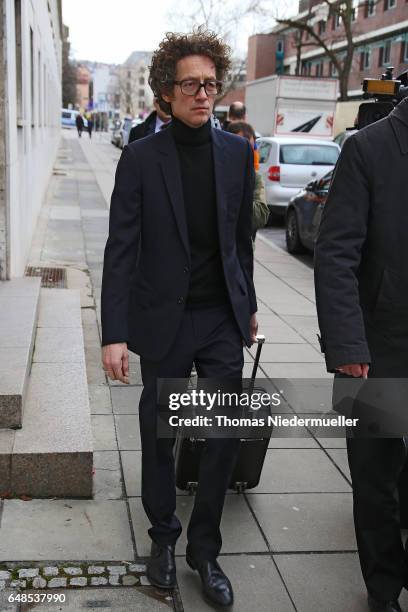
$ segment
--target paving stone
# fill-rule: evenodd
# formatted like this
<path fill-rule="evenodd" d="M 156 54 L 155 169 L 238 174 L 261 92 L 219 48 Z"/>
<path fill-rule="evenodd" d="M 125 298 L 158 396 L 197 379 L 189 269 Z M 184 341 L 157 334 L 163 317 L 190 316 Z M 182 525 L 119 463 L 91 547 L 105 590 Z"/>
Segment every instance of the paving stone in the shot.
<path fill-rule="evenodd" d="M 226 495 L 221 524 L 221 530 L 223 541 L 222 553 L 266 552 L 267 548 L 262 536 L 243 496 L 235 495 Z M 145 514 L 140 498 L 134 498 L 129 501 L 138 556 L 149 556 L 151 541 L 147 533 L 150 524 Z M 188 496 L 177 496 L 177 508 L 176 513 L 183 526 L 183 531 L 177 543 L 176 554 L 185 555 L 186 543 L 186 530 L 195 498 Z M 237 525 L 239 525 L 239 537 L 237 537 Z"/>
<path fill-rule="evenodd" d="M 125 575 L 127 572 L 127 570 L 126 566 L 109 566 L 108 564 L 107 568 L 108 572 L 112 575 Z"/>
<path fill-rule="evenodd" d="M 138 583 L 138 579 L 136 577 L 129 575 L 122 577 L 122 585 L 127 586 L 133 586 L 137 584 Z"/>
<path fill-rule="evenodd" d="M 82 568 L 80 567 L 64 567 L 63 570 L 65 574 L 72 576 L 77 576 L 82 574 Z"/>
<path fill-rule="evenodd" d="M 1 572 L 0 570 L 0 580 L 7 580 L 11 578 L 11 572 L 2 570 Z"/>
<path fill-rule="evenodd" d="M 48 588 L 63 588 L 67 586 L 67 579 L 65 578 L 60 577 L 56 578 L 51 578 L 48 582 Z"/>
<path fill-rule="evenodd" d="M 126 492 L 128 496 L 141 496 L 141 451 L 122 451 L 121 454 L 122 463 Z"/>
<path fill-rule="evenodd" d="M 82 326 L 80 311 L 80 298 L 78 290 L 60 289 L 54 289 L 42 288 L 40 295 L 40 302 L 38 322 L 38 327 L 52 327 L 57 328 L 80 327 Z"/>
<path fill-rule="evenodd" d="M 10 583 L 10 588 L 25 588 L 26 586 L 26 580 L 12 580 Z"/>
<path fill-rule="evenodd" d="M 147 576 L 143 575 L 141 576 L 140 577 L 140 584 L 143 586 L 151 586 L 151 584 Z"/>
<path fill-rule="evenodd" d="M 69 580 L 70 586 L 84 587 L 87 586 L 87 578 L 85 577 L 73 577 L 75 578 L 70 578 L 70 582 Z"/>
<path fill-rule="evenodd" d="M 117 432 L 119 450 L 141 450 L 141 444 L 139 424 L 139 420 L 138 415 L 115 415 L 115 420 Z"/>
<path fill-rule="evenodd" d="M 119 579 L 119 575 L 110 575 L 108 579 L 110 585 L 113 586 L 120 585 Z"/>
<path fill-rule="evenodd" d="M 10 561 L 59 559 L 71 561 L 102 560 L 108 559 L 121 561 L 133 559 L 134 555 L 127 511 L 125 502 L 117 500 L 108 501 L 66 500 L 34 500 L 27 502 L 16 500 L 5 500 L 1 528 L 0 557 Z"/>
<path fill-rule="evenodd" d="M 94 586 L 104 586 L 108 584 L 108 579 L 102 576 L 100 577 L 91 577 L 91 585 Z"/>
<path fill-rule="evenodd" d="M 91 415 L 92 430 L 93 436 L 93 445 L 95 451 L 112 451 L 117 450 L 117 446 L 115 427 L 115 423 L 113 415 Z"/>
<path fill-rule="evenodd" d="M 304 494 L 265 494 L 248 496 L 249 503 L 273 551 L 317 551 L 356 550 L 356 546 L 352 513 L 352 493 L 332 493 Z"/>
<path fill-rule="evenodd" d="M 268 377 L 273 379 L 290 378 L 294 379 L 301 378 L 310 378 L 314 379 L 319 378 L 333 378 L 333 374 L 327 373 L 325 365 L 323 362 L 319 363 L 304 363 L 294 362 L 292 363 L 270 363 L 262 364 L 262 369 Z"/>
<path fill-rule="evenodd" d="M 133 415 L 138 414 L 139 403 L 143 387 L 141 386 L 131 386 L 125 387 L 111 387 L 111 394 L 113 410 L 114 414 L 124 414 Z"/>
<path fill-rule="evenodd" d="M 112 414 L 112 409 L 109 386 L 106 384 L 88 384 L 88 394 L 90 406 L 90 410 L 91 414 Z"/>
<path fill-rule="evenodd" d="M 146 565 L 144 564 L 130 564 L 129 567 L 129 571 L 132 572 L 138 573 L 142 573 L 146 571 Z"/>
<path fill-rule="evenodd" d="M 221 567 L 231 581 L 234 591 L 234 612 L 247 612 L 252 609 L 261 612 L 295 612 L 284 585 L 270 556 L 233 555 L 235 556 L 222 555 L 217 559 Z M 197 572 L 192 572 L 183 558 L 177 561 L 177 569 L 178 583 L 183 604 L 185 610 L 197 612 L 209 612 L 212 608 L 201 596 L 201 582 Z M 303 611 L 302 607 L 298 607 L 299 612 Z M 323 607 L 322 610 L 330 610 Z"/>
<path fill-rule="evenodd" d="M 92 565 L 88 567 L 88 574 L 103 574 L 106 570 L 105 566 L 98 566 Z"/>
<path fill-rule="evenodd" d="M 351 489 L 349 484 L 332 463 L 322 450 L 310 449 L 271 449 L 267 451 L 259 486 L 247 491 L 248 496 L 259 493 L 316 492 L 349 492 Z"/>
<path fill-rule="evenodd" d="M 34 578 L 32 582 L 32 587 L 41 589 L 46 588 L 47 584 L 47 581 L 43 578 L 39 576 L 38 576 Z"/>
<path fill-rule="evenodd" d="M 106 384 L 106 377 L 101 364 L 87 363 L 86 366 L 86 371 L 88 384 L 102 385 Z"/>
<path fill-rule="evenodd" d="M 39 575 L 39 569 L 37 568 L 26 568 L 24 569 L 20 569 L 18 573 L 19 573 L 19 578 L 33 578 Z"/>
<path fill-rule="evenodd" d="M 54 566 L 45 566 L 42 571 L 43 575 L 49 577 L 54 576 L 58 576 L 59 572 L 59 571 L 58 567 Z"/>
<path fill-rule="evenodd" d="M 262 351 L 262 364 L 273 362 L 278 363 L 282 363 L 286 362 L 291 363 L 295 361 L 297 362 L 310 363 L 318 362 L 323 359 L 322 355 L 317 352 L 310 344 L 281 344 L 276 343 L 272 344 L 264 344 Z M 254 356 L 256 352 L 256 347 L 251 347 L 251 352 Z"/>
<path fill-rule="evenodd" d="M 304 554 L 278 555 L 274 557 L 275 561 L 299 612 L 314 612 L 318 610 L 326 610 L 332 612 L 367 612 L 366 591 L 362 577 L 357 554 L 343 553 L 345 554 Z"/>

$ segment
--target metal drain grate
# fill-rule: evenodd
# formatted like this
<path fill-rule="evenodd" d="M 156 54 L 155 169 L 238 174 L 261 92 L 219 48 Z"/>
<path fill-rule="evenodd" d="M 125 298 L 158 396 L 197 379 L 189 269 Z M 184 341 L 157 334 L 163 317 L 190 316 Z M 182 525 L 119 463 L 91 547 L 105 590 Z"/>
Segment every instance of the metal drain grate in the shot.
<path fill-rule="evenodd" d="M 27 267 L 26 269 L 25 276 L 32 277 L 41 277 L 41 287 L 48 288 L 67 288 L 66 273 L 66 268 L 36 267 Z"/>

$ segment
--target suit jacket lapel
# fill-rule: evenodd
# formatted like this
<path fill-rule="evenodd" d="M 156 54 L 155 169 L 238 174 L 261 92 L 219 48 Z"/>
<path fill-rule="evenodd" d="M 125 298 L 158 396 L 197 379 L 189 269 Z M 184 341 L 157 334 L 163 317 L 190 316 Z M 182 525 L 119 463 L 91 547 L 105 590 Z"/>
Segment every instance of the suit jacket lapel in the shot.
<path fill-rule="evenodd" d="M 223 140 L 219 135 L 217 129 L 213 128 L 212 131 L 212 141 L 214 165 L 214 174 L 216 194 L 217 211 L 219 235 L 220 242 L 223 241 L 224 232 L 222 231 L 226 224 L 227 204 L 225 189 L 225 182 L 224 178 L 226 170 L 226 158 L 225 145 Z"/>
<path fill-rule="evenodd" d="M 172 207 L 175 217 L 180 236 L 190 263 L 190 254 L 188 232 L 186 218 L 179 160 L 177 150 L 170 129 L 166 129 L 162 131 L 157 139 L 157 145 L 161 155 L 159 161 Z"/>

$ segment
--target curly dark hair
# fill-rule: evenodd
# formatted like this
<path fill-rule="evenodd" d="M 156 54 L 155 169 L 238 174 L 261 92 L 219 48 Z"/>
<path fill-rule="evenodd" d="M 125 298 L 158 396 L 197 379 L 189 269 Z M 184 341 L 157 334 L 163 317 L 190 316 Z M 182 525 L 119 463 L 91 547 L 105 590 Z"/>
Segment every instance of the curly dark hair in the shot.
<path fill-rule="evenodd" d="M 203 26 L 199 26 L 190 33 L 186 34 L 167 32 L 165 38 L 160 44 L 158 49 L 153 53 L 148 82 L 163 111 L 170 113 L 171 109 L 169 104 L 163 100 L 162 93 L 168 94 L 171 92 L 176 75 L 176 67 L 179 60 L 190 55 L 202 55 L 211 59 L 215 63 L 217 79 L 222 81 L 230 67 L 231 63 L 230 57 L 231 51 L 230 47 L 220 39 L 214 32 L 207 30 Z"/>

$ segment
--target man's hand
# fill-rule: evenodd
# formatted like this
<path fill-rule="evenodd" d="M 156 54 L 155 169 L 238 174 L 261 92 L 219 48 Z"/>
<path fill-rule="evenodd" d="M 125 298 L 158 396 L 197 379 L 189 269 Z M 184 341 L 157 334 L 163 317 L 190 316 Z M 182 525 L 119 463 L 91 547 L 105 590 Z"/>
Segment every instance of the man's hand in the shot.
<path fill-rule="evenodd" d="M 104 369 L 110 379 L 115 380 L 119 380 L 124 383 L 129 384 L 129 362 L 127 344 L 125 343 L 117 343 L 115 344 L 106 345 L 102 347 L 102 361 Z"/>
<path fill-rule="evenodd" d="M 365 379 L 368 377 L 369 366 L 366 362 L 362 364 L 349 364 L 340 366 L 336 368 L 336 371 L 343 373 L 350 376 L 357 377 L 361 377 Z"/>
<path fill-rule="evenodd" d="M 256 341 L 256 336 L 258 332 L 258 324 L 255 312 L 252 316 L 251 314 L 250 323 L 250 336 L 253 343 L 257 342 Z"/>

